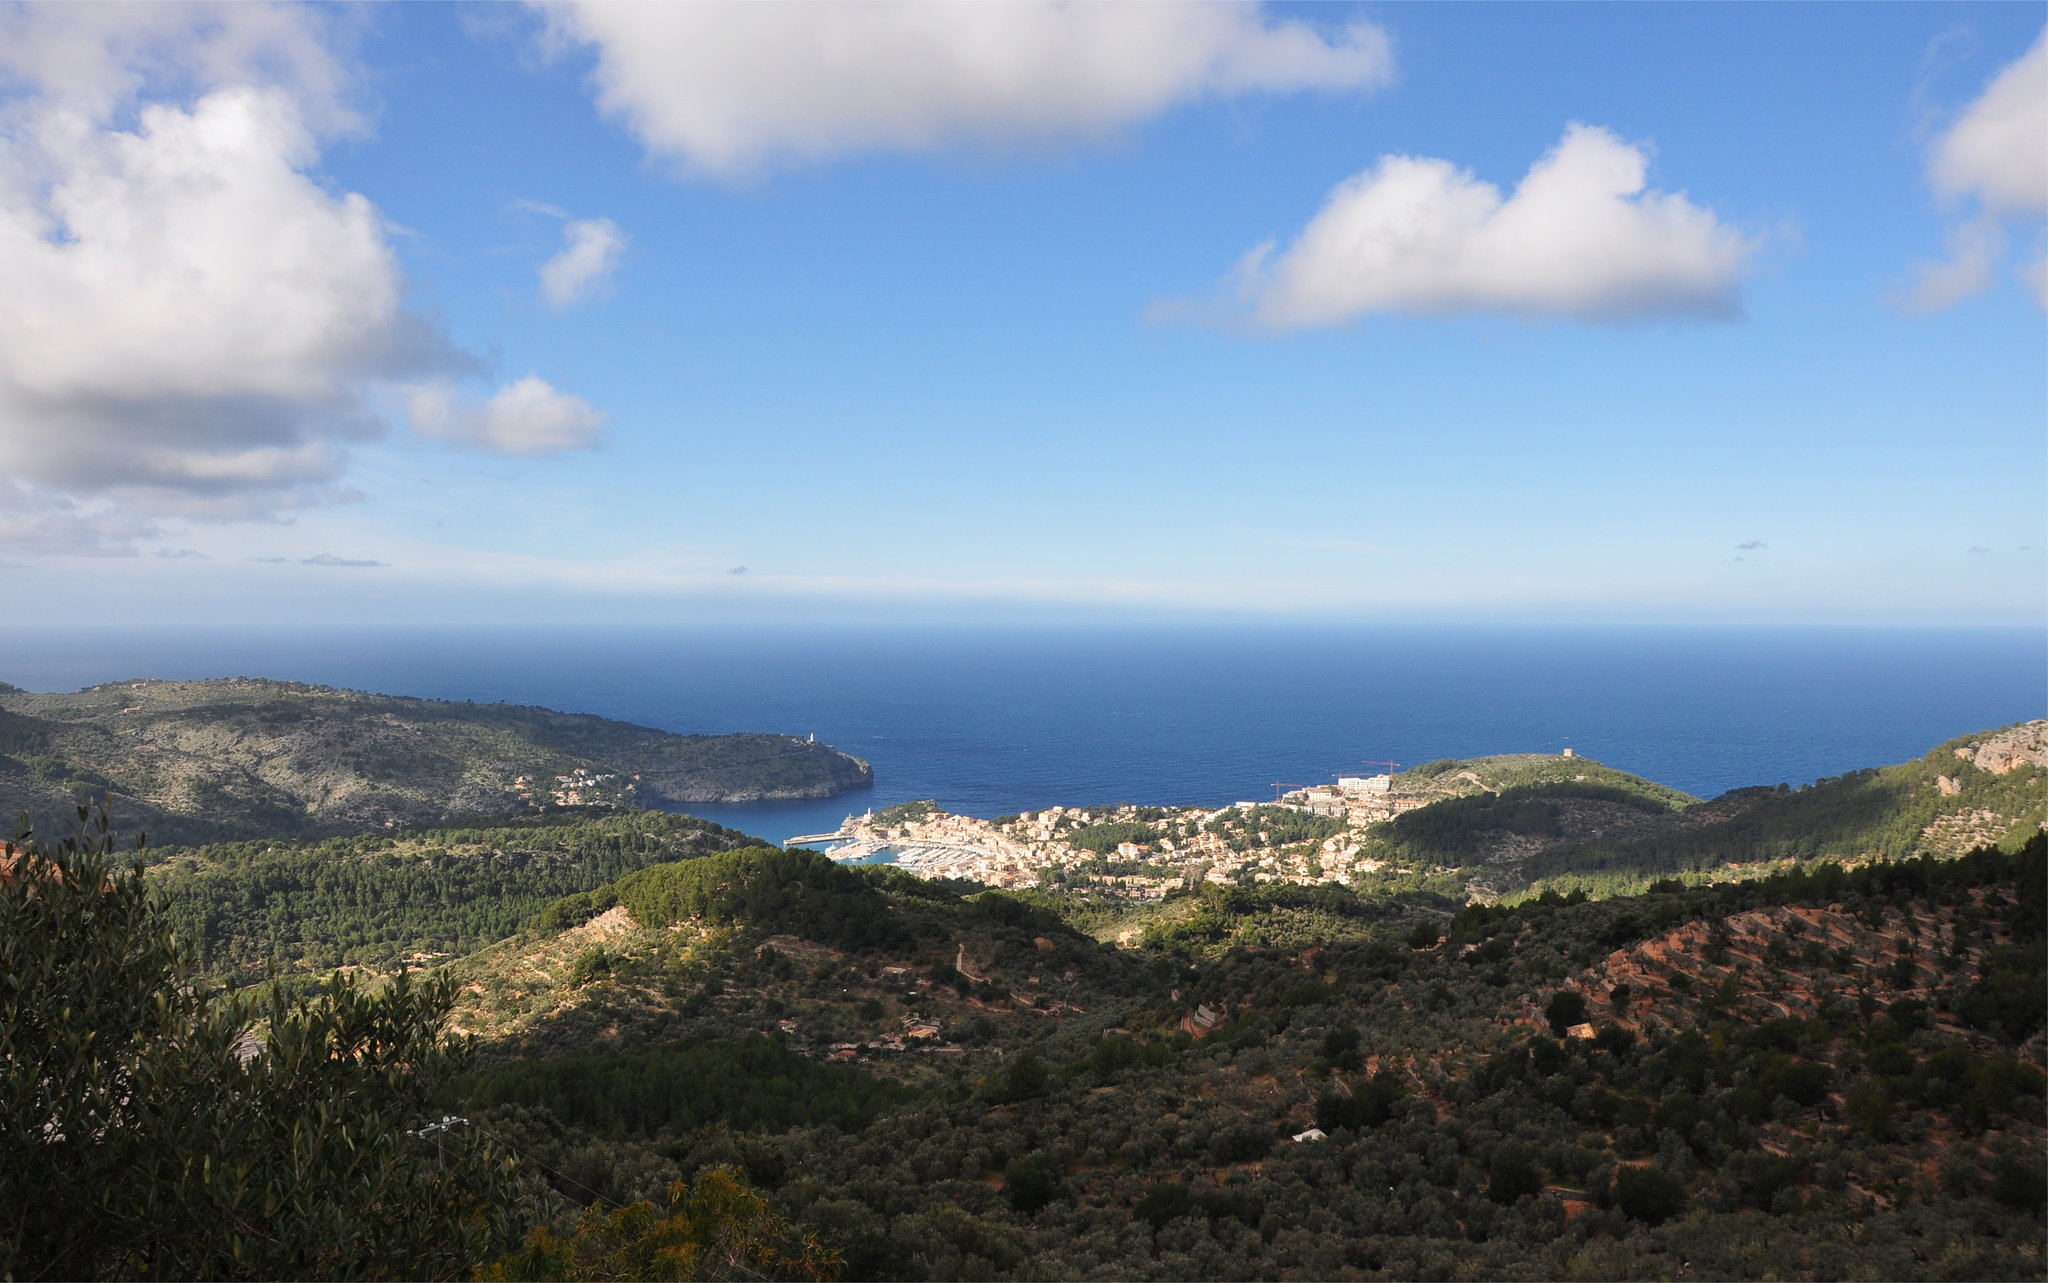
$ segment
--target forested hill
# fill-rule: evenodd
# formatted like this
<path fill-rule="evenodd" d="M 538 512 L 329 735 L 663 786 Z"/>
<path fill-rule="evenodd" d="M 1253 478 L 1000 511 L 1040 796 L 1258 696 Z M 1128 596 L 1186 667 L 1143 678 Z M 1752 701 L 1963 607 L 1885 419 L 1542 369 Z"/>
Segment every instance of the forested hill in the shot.
<path fill-rule="evenodd" d="M 0 684 L 0 804 L 8 818 L 25 809 L 49 825 L 86 796 L 111 793 L 118 827 L 145 831 L 153 841 L 193 842 L 390 829 L 567 804 L 627 806 L 826 797 L 873 784 L 869 765 L 826 746 L 779 734 L 679 735 L 608 719 L 525 706 L 423 700 L 293 683 L 241 678 L 196 682 L 142 681 L 112 683 L 64 694 L 35 694 Z"/>
<path fill-rule="evenodd" d="M 148 875 L 166 894 L 166 910 L 179 934 L 194 943 L 199 964 L 215 979 L 252 981 L 274 964 L 282 973 L 313 973 L 344 965 L 385 973 L 472 952 L 518 932 L 537 912 L 566 896 L 589 892 L 642 868 L 760 844 L 759 840 L 695 817 L 655 812 L 573 811 L 510 818 L 472 826 L 446 826 L 292 842 L 262 840 L 148 852 Z"/>
<path fill-rule="evenodd" d="M 1522 862 L 1523 875 L 1537 879 L 1565 875 L 1638 878 L 1829 858 L 1840 860 L 1899 859 L 1918 854 L 1953 856 L 1988 843 L 2013 851 L 2048 825 L 2048 722 L 2038 721 L 1951 740 L 1913 761 L 1850 772 L 1796 788 L 1783 785 L 1738 790 L 1676 816 L 1649 833 L 1604 835 L 1551 847 Z"/>
<path fill-rule="evenodd" d="M 1548 881 L 1602 892 L 1637 889 L 1667 874 L 1761 873 L 1794 861 L 1953 856 L 1989 843 L 2013 851 L 2048 822 L 2048 722 L 2037 721 L 1951 740 L 1914 761 L 1853 771 L 1795 788 L 1783 784 L 1735 790 L 1707 802 L 1579 758 L 1527 755 L 1429 763 L 1394 778 L 1396 792 L 1428 802 L 1372 829 L 1363 844 L 1368 856 L 1429 870 L 1454 870 L 1474 894 L 1511 894 Z"/>

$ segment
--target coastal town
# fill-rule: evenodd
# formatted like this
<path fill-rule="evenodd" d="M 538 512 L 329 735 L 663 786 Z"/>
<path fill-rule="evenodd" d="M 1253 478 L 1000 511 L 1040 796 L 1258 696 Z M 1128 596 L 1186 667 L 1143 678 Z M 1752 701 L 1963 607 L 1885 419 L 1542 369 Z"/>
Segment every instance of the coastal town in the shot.
<path fill-rule="evenodd" d="M 1036 887 L 1138 901 L 1157 900 L 1204 885 L 1381 886 L 1443 873 L 1444 861 L 1412 861 L 1449 840 L 1467 893 L 1486 900 L 1525 876 L 1522 862 L 1550 844 L 1584 840 L 1632 841 L 1691 825 L 1729 820 L 1783 790 L 1741 789 L 1709 804 L 1565 750 L 1557 753 L 1523 753 L 1434 762 L 1373 775 L 1338 773 L 1330 784 L 1276 786 L 1273 801 L 1239 801 L 1223 806 L 1058 806 L 986 819 L 947 813 L 927 799 L 848 816 L 834 832 L 791 837 L 787 845 L 812 847 L 845 864 L 887 863 L 921 878 L 962 880 L 1010 890 Z M 2048 766 L 2048 721 L 2019 724 L 1957 746 L 1925 784 L 1946 806 L 1922 822 L 1917 849 L 1950 857 L 2001 838 L 2016 819 L 2010 805 L 1968 804 L 1965 773 L 1984 780 Z M 1401 820 L 1412 812 L 1457 798 L 1472 799 L 1464 809 Z M 1423 830 L 1435 834 L 1420 845 L 1413 839 Z M 2036 810 L 2028 823 L 2048 827 Z"/>
<path fill-rule="evenodd" d="M 1003 888 L 1051 886 L 1151 901 L 1205 882 L 1226 885 L 1350 883 L 1357 875 L 1381 871 L 1386 864 L 1363 853 L 1365 829 L 1445 795 L 1443 783 L 1411 781 L 1384 774 L 1339 777 L 1334 784 L 1282 791 L 1274 802 L 1240 801 L 1221 807 L 1059 806 L 987 820 L 944 812 L 928 802 L 906 803 L 846 819 L 837 832 L 792 837 L 790 845 L 815 845 L 841 863 L 889 863 L 918 877 L 963 879 Z"/>

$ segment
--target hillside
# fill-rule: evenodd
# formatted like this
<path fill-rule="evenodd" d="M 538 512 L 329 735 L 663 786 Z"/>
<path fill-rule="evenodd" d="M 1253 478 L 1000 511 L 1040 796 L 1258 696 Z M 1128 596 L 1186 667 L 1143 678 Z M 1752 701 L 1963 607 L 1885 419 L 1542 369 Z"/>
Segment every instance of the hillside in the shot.
<path fill-rule="evenodd" d="M 1060 896 L 1012 896 L 833 866 L 803 852 L 741 851 L 643 870 L 460 965 L 459 1024 L 491 1039 L 495 1062 L 457 1095 L 480 1124 L 537 1159 L 574 1198 L 637 1199 L 718 1164 L 739 1169 L 800 1225 L 846 1255 L 847 1277 L 1782 1277 L 1791 1276 L 2038 1278 L 2043 1255 L 2043 940 L 2048 844 L 2037 837 L 2021 855 L 1885 864 L 1592 902 L 1552 895 L 1511 908 L 1465 907 L 1427 895 L 1368 901 L 1339 888 L 1204 888 L 1194 914 L 1117 950 L 1059 925 Z"/>
<path fill-rule="evenodd" d="M 1524 884 L 1531 859 L 1555 848 L 1591 840 L 1641 838 L 1669 829 L 1700 802 L 1690 795 L 1582 757 L 1517 754 L 1427 763 L 1392 778 L 1392 794 L 1417 805 L 1369 828 L 1361 848 L 1367 857 L 1398 866 L 1459 870 L 1472 892 L 1489 897 Z"/>
<path fill-rule="evenodd" d="M 1366 828 L 1359 850 L 1366 857 L 1398 866 L 1456 871 L 1473 893 L 1488 897 L 1520 891 L 1535 883 L 1641 886 L 1660 876 L 1776 867 L 1819 858 L 1846 860 L 1956 854 L 1987 843 L 2015 847 L 2048 821 L 2048 722 L 2034 722 L 1950 741 L 1913 762 L 1852 772 L 1794 789 L 1784 785 L 1739 789 L 1707 802 L 1580 758 L 1522 755 L 1431 763 L 1392 778 L 1392 794 L 1414 806 Z"/>
<path fill-rule="evenodd" d="M 481 949 L 519 931 L 534 915 L 563 896 L 594 890 L 643 867 L 760 843 L 757 839 L 693 817 L 656 812 L 595 811 L 583 808 L 465 826 L 445 826 L 313 840 L 263 840 L 148 852 L 148 875 L 166 894 L 170 916 L 209 974 L 224 981 L 253 981 L 272 963 L 287 977 L 347 966 L 387 973 L 403 965 L 426 965 Z"/>
<path fill-rule="evenodd" d="M 1845 773 L 1795 789 L 1784 786 L 1742 789 L 1678 814 L 1646 833 L 1582 834 L 1573 841 L 1556 843 L 1520 863 L 1528 879 L 1621 877 L 1639 879 L 1674 873 L 1699 874 L 1737 867 L 1828 859 L 1851 861 L 1921 855 L 1953 856 L 1986 843 L 2014 849 L 2048 824 L 2048 720 L 1953 739 L 1914 761 Z"/>
<path fill-rule="evenodd" d="M 1485 793 L 1552 786 L 1579 785 L 1593 790 L 1608 789 L 1670 812 L 1698 803 L 1698 799 L 1670 787 L 1604 765 L 1586 757 L 1545 754 L 1504 754 L 1471 759 L 1444 759 L 1419 765 L 1392 777 L 1390 782 L 1394 791 L 1434 802 Z"/>
<path fill-rule="evenodd" d="M 723 801 L 826 797 L 873 784 L 868 764 L 822 745 L 775 733 L 685 737 L 613 720 L 523 706 L 432 701 L 265 680 L 226 679 L 200 682 L 142 681 L 113 683 L 66 694 L 37 694 L 0 686 L 0 808 L 60 821 L 83 796 L 111 792 L 120 827 L 144 830 L 155 842 L 194 842 L 302 836 L 415 826 L 566 804 L 642 807 Z"/>
<path fill-rule="evenodd" d="M 969 1042 L 987 1043 L 1102 1004 L 1143 986 L 1142 963 L 1073 929 L 1047 907 L 969 884 L 922 881 L 881 866 L 841 867 L 812 852 L 751 848 L 641 870 L 593 892 L 566 897 L 536 916 L 526 932 L 453 964 L 451 972 L 464 986 L 454 1014 L 457 1027 L 486 1039 L 487 1054 L 517 1058 L 584 1046 L 625 1046 L 686 1036 L 771 1035 L 817 1057 L 862 1051 L 906 1055 L 897 1068 L 916 1077 Z"/>
<path fill-rule="evenodd" d="M 780 1218 L 842 1256 L 846 1278 L 2040 1277 L 2048 1254 L 2048 840 L 2031 817 L 2046 736 L 2024 727 L 1948 743 L 1919 763 L 1700 802 L 1577 759 L 1475 759 L 1418 778 L 1441 795 L 1362 832 L 1342 817 L 1264 805 L 1190 814 L 1129 806 L 1006 818 L 999 828 L 1069 850 L 1077 862 L 1239 858 L 1231 880 L 1189 877 L 1160 896 L 1116 897 L 1107 871 L 1012 891 L 770 847 L 689 817 L 602 809 L 296 842 L 264 840 L 164 852 L 148 868 L 220 977 L 274 955 L 301 972 L 338 960 L 386 973 L 405 961 L 434 967 L 453 987 L 447 1021 L 482 1057 L 433 1104 L 542 1174 L 562 1200 L 558 1231 L 581 1205 L 645 1200 L 718 1168 L 746 1179 Z M 1559 875 L 1579 885 L 1485 902 L 1483 879 L 1593 849 L 1620 851 L 1678 842 L 1727 859 L 1655 881 L 1640 868 Z M 1406 862 L 1330 882 L 1313 867 L 1362 838 Z M 1763 876 L 1802 831 L 1810 849 L 1854 851 Z M 1963 852 L 1942 843 L 1981 830 L 2007 842 Z M 1924 854 L 1893 857 L 1855 844 L 1886 839 Z M 908 807 L 903 825 L 948 822 L 931 807 Z"/>

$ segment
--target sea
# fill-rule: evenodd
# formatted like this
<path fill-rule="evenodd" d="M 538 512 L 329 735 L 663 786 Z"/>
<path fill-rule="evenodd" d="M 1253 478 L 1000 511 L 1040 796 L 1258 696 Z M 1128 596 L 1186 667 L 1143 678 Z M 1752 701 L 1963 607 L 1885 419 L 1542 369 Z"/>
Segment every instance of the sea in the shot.
<path fill-rule="evenodd" d="M 834 830 L 847 814 L 928 797 L 948 811 L 986 817 L 1056 805 L 1205 804 L 1273 798 L 1276 790 L 1443 758 L 1569 749 L 1704 798 L 1747 785 L 1793 783 L 1920 756 L 1951 737 L 2048 715 L 2048 630 L 1955 628 L 1343 628 L 1095 627 L 636 628 L 12 629 L 0 635 L 0 681 L 46 692 L 132 678 L 268 677 L 436 699 L 513 702 L 602 715 L 681 733 L 772 731 L 814 737 L 873 764 L 875 787 L 820 801 L 688 807 L 694 813 L 773 841 Z"/>

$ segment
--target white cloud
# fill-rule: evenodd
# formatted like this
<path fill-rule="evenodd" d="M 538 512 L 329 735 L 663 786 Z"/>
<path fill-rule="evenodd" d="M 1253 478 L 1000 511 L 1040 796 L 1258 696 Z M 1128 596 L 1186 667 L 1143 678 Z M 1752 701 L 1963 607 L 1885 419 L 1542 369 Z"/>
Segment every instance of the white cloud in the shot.
<path fill-rule="evenodd" d="M 408 405 L 413 426 L 421 435 L 453 445 L 530 456 L 593 448 L 599 443 L 610 418 L 576 396 L 564 393 L 531 374 L 501 387 L 480 405 L 463 398 L 445 381 L 421 385 L 409 392 Z"/>
<path fill-rule="evenodd" d="M 1974 198 L 1988 213 L 2048 214 L 2048 28 L 2043 31 L 2026 53 L 2000 71 L 1954 125 L 1936 141 L 1929 163 L 1929 177 L 1937 191 L 1950 198 Z"/>
<path fill-rule="evenodd" d="M 333 50 L 352 20 L 344 11 L 261 4 L 131 6 L 26 5 L 0 8 L 0 380 L 0 475 L 12 482 L 15 516 L 0 525 L 0 542 L 59 551 L 117 549 L 146 533 L 153 515 L 255 520 L 349 496 L 340 485 L 351 446 L 389 430 L 372 408 L 385 388 L 479 373 L 482 364 L 405 306 L 406 280 L 389 240 L 394 230 L 365 196 L 331 189 L 316 174 L 323 140 L 363 126 L 345 100 L 354 72 Z"/>
<path fill-rule="evenodd" d="M 1988 288 L 2007 246 L 2004 231 L 1996 222 L 1980 218 L 1968 220 L 1952 228 L 1949 235 L 1949 256 L 1944 260 L 1922 264 L 1903 302 L 1905 310 L 1919 314 L 1943 310 Z"/>
<path fill-rule="evenodd" d="M 111 7 L 39 5 L 0 11 L 0 82 L 15 91 L 0 101 L 0 409 L 0 471 L 23 487 L 27 507 L 62 517 L 71 505 L 115 502 L 132 511 L 228 518 L 262 516 L 330 496 L 351 444 L 385 430 L 362 402 L 370 385 L 473 366 L 435 328 L 403 309 L 405 283 L 378 210 L 361 195 L 331 193 L 311 176 L 323 132 L 352 124 L 338 97 L 347 75 L 321 42 L 325 28 L 309 11 L 256 5 Z"/>
<path fill-rule="evenodd" d="M 1337 187 L 1308 226 L 1277 256 L 1270 243 L 1251 252 L 1238 268 L 1237 289 L 1258 323 L 1281 329 L 1341 324 L 1369 313 L 1445 314 L 1487 312 L 1608 320 L 1677 315 L 1726 317 L 1740 313 L 1739 291 L 1755 246 L 1685 196 L 1646 189 L 1647 154 L 1603 129 L 1573 123 L 1558 145 L 1535 163 L 1511 196 L 1445 160 L 1390 155 Z"/>
<path fill-rule="evenodd" d="M 147 94 L 195 97 L 215 88 L 232 85 L 286 90 L 315 128 L 323 132 L 355 130 L 363 123 L 345 99 L 354 76 L 350 65 L 333 50 L 351 34 L 347 11 L 277 3 L 168 3 L 18 4 L 0 8 L 0 90 L 97 119 L 108 118 Z"/>
<path fill-rule="evenodd" d="M 2044 309 L 2048 309 L 2048 254 L 2023 265 L 2019 270 L 2022 280 L 2033 293 L 2037 301 Z"/>
<path fill-rule="evenodd" d="M 1012 144 L 1101 136 L 1193 99 L 1261 92 L 1373 89 L 1391 79 L 1393 62 L 1386 34 L 1361 19 L 1328 36 L 1298 20 L 1270 21 L 1252 4 L 1188 3 L 1104 4 L 1017 0 L 991 4 L 625 4 L 570 2 L 541 4 L 548 46 L 556 51 L 586 47 L 595 53 L 592 83 L 601 111 L 628 127 L 650 150 L 716 175 L 744 174 L 770 162 L 815 160 L 867 150 L 916 150 L 979 143 Z"/>
<path fill-rule="evenodd" d="M 359 195 L 330 195 L 304 173 L 316 150 L 292 100 L 279 90 L 232 88 L 209 93 L 190 108 L 145 106 L 134 132 L 105 128 L 66 110 L 44 110 L 0 142 L 0 342 L 0 469 L 72 494 L 136 488 L 202 502 L 331 482 L 341 471 L 344 444 L 382 430 L 358 405 L 363 381 L 420 373 L 456 359 L 436 333 L 402 308 L 404 282 L 373 205 Z"/>
<path fill-rule="evenodd" d="M 129 510 L 107 504 L 85 503 L 29 486 L 18 479 L 0 480 L 0 546 L 11 550 L 65 556 L 136 556 L 135 541 L 159 533 L 155 521 Z"/>
<path fill-rule="evenodd" d="M 1910 311 L 1941 310 L 1990 286 L 2005 252 L 2007 223 L 2048 217 L 2048 27 L 2025 53 L 2002 69 L 1953 124 L 1935 140 L 1928 159 L 1928 179 L 1934 191 L 1954 208 L 1971 211 L 1951 231 L 1949 259 L 1923 265 L 1903 301 Z M 2048 308 L 2048 259 L 2021 265 L 2018 275 L 2035 296 Z"/>
<path fill-rule="evenodd" d="M 628 245 L 628 238 L 609 218 L 570 221 L 564 229 L 565 247 L 538 270 L 543 293 L 552 306 L 562 309 L 588 297 L 607 282 Z"/>

